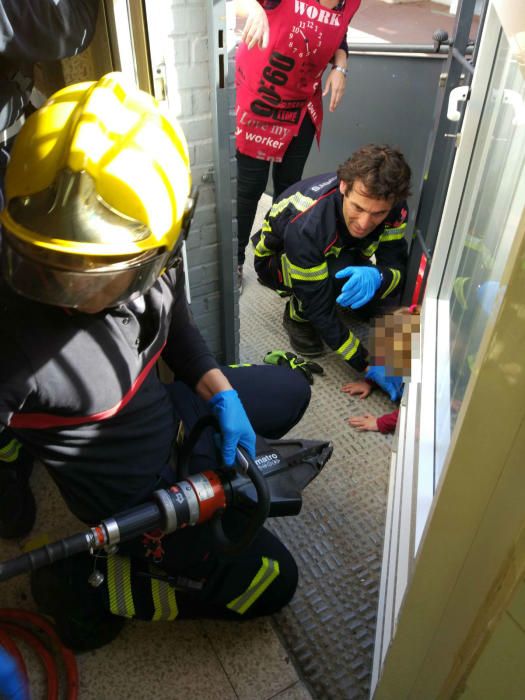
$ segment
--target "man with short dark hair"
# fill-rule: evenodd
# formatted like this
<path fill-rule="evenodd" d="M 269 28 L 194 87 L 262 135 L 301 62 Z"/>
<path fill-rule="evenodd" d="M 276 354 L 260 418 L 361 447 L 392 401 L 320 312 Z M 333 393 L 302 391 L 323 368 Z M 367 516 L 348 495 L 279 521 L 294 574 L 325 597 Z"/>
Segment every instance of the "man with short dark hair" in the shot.
<path fill-rule="evenodd" d="M 368 353 L 360 341 L 337 316 L 337 304 L 358 310 L 361 316 L 370 317 L 388 299 L 398 295 L 404 280 L 407 260 L 407 247 L 405 232 L 408 213 L 406 202 L 410 187 L 410 169 L 400 151 L 385 145 L 368 145 L 359 149 L 337 171 L 303 180 L 287 190 L 275 201 L 266 216 L 260 231 L 251 238 L 255 248 L 255 267 L 260 282 L 291 298 L 286 303 L 283 322 L 293 348 L 304 356 L 318 356 L 324 353 L 324 343 L 337 352 L 355 370 L 362 372 L 368 368 Z"/>

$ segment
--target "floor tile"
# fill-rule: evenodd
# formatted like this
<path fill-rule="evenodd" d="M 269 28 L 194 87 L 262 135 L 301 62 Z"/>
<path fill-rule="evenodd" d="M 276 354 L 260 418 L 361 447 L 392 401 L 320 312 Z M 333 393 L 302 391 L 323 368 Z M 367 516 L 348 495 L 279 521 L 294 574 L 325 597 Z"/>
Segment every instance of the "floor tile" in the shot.
<path fill-rule="evenodd" d="M 198 623 L 191 621 L 182 621 L 171 623 L 130 623 L 110 646 L 78 657 L 81 684 L 79 697 L 83 700 L 133 700 L 154 698 L 160 700 L 236 700 L 236 695 L 209 641 L 203 635 Z"/>
<path fill-rule="evenodd" d="M 299 681 L 298 682 L 272 698 L 271 700 L 312 700 L 312 696 L 306 687 Z"/>
<path fill-rule="evenodd" d="M 203 621 L 203 625 L 235 691 L 240 700 L 268 700 L 297 682 L 298 676 L 288 656 L 276 634 L 269 619 L 262 619 L 239 623 L 212 621 Z"/>

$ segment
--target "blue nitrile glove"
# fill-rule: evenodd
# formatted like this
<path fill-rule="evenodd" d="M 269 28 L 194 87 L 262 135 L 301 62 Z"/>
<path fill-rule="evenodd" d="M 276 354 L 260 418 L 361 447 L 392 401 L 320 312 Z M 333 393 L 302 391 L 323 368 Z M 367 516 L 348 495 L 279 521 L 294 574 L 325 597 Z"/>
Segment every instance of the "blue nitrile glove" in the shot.
<path fill-rule="evenodd" d="M 366 378 L 374 382 L 387 393 L 392 401 L 398 401 L 401 397 L 402 393 L 403 381 L 402 377 L 396 376 L 387 376 L 383 366 L 369 366 L 365 373 Z"/>
<path fill-rule="evenodd" d="M 349 266 L 337 272 L 335 276 L 337 279 L 348 278 L 347 282 L 345 282 L 339 295 L 336 300 L 341 306 L 348 307 L 355 309 L 360 308 L 371 300 L 379 288 L 382 280 L 381 273 L 376 267 L 370 266 Z"/>
<path fill-rule="evenodd" d="M 26 683 L 14 659 L 0 645 L 0 697 L 6 700 L 29 700 L 29 694 Z"/>
<path fill-rule="evenodd" d="M 231 389 L 216 393 L 208 402 L 214 416 L 218 419 L 222 435 L 222 454 L 225 466 L 233 466 L 236 458 L 236 450 L 238 445 L 244 447 L 253 459 L 255 456 L 256 436 L 243 406 L 235 390 Z"/>

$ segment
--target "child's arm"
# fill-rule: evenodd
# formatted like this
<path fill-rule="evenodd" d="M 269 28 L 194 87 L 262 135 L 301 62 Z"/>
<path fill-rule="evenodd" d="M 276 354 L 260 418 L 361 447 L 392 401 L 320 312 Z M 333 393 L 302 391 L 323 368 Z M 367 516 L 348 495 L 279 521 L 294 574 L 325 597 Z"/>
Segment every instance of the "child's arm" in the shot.
<path fill-rule="evenodd" d="M 373 387 L 372 383 L 366 380 L 360 380 L 352 382 L 346 384 L 341 387 L 341 391 L 350 395 L 357 396 L 361 399 L 363 399 L 369 396 L 371 392 Z"/>
<path fill-rule="evenodd" d="M 348 423 L 359 431 L 378 431 L 384 434 L 395 432 L 399 411 L 398 409 L 390 413 L 377 417 L 370 414 L 365 414 L 361 416 L 355 416 L 348 419 Z"/>
<path fill-rule="evenodd" d="M 392 412 L 384 415 L 377 418 L 377 422 L 378 430 L 382 433 L 386 434 L 395 432 L 396 427 L 399 413 L 398 408 Z"/>
<path fill-rule="evenodd" d="M 363 414 L 365 415 L 350 417 L 348 420 L 349 425 L 356 428 L 359 431 L 378 431 L 378 421 L 374 415 L 368 414 Z"/>

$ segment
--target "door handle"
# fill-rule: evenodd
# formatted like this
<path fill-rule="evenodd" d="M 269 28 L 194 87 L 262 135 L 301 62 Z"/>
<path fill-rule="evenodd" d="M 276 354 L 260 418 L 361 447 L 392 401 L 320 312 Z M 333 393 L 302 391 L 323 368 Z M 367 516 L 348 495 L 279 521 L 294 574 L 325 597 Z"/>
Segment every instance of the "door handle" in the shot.
<path fill-rule="evenodd" d="M 458 122 L 461 116 L 461 113 L 458 107 L 460 102 L 465 102 L 468 98 L 469 90 L 469 86 L 458 86 L 450 91 L 448 102 L 447 117 L 450 121 Z"/>
<path fill-rule="evenodd" d="M 521 126 L 525 124 L 525 102 L 519 92 L 509 89 L 503 89 L 503 103 L 511 105 L 514 111 L 514 118 L 512 124 L 516 126 Z"/>

